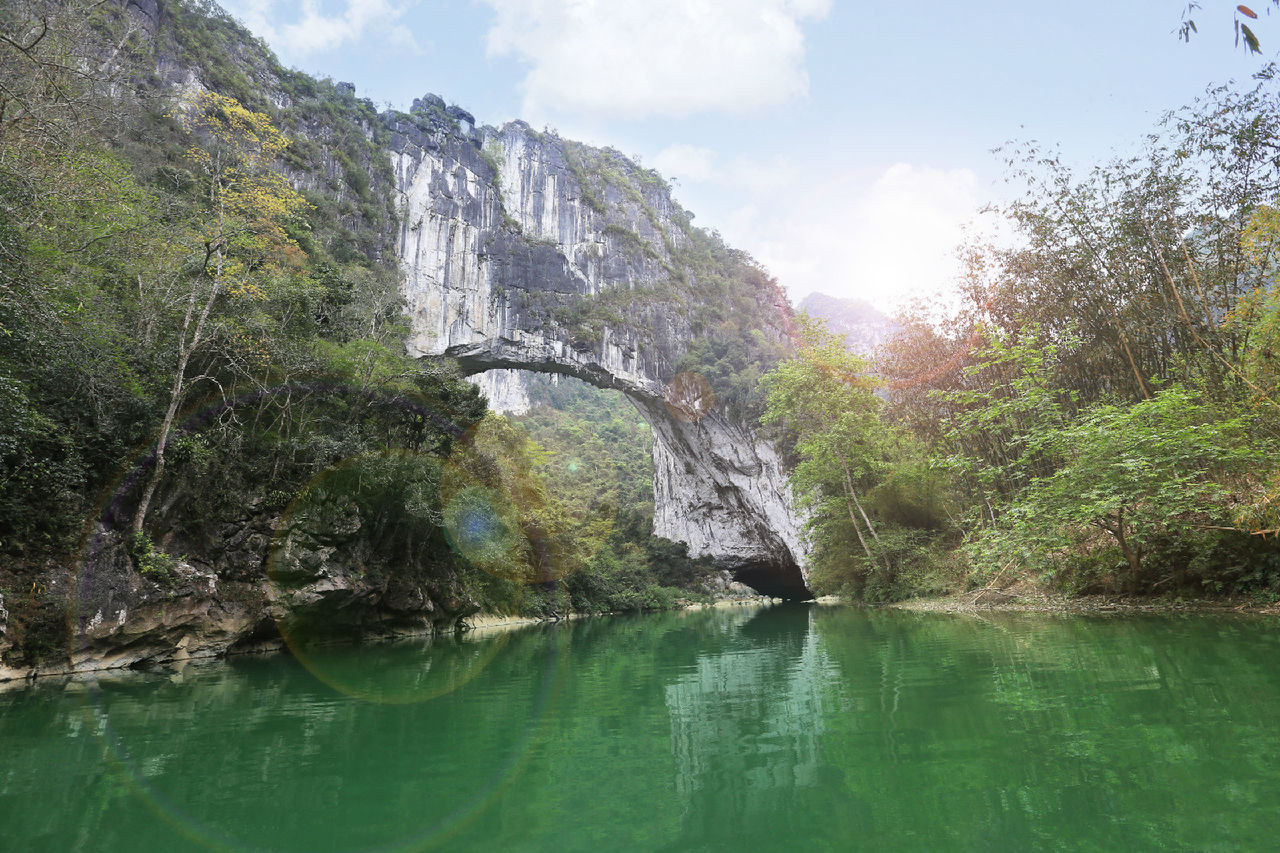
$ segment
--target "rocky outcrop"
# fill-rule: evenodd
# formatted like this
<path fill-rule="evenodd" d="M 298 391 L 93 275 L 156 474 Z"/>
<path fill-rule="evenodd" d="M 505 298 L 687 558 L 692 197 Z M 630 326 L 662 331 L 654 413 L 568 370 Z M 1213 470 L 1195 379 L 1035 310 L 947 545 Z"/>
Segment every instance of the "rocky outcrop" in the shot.
<path fill-rule="evenodd" d="M 741 580 L 766 594 L 789 598 L 808 598 L 800 522 L 775 449 L 714 405 L 684 410 L 674 398 L 681 358 L 698 335 L 695 312 L 680 297 L 679 286 L 694 274 L 682 266 L 682 249 L 689 243 L 688 215 L 674 204 L 664 181 L 610 150 L 590 149 L 514 122 L 496 130 L 437 122 L 431 133 L 422 124 L 393 120 L 392 162 L 401 199 L 400 256 L 413 332 L 407 346 L 416 355 L 452 355 L 469 374 L 515 368 L 564 374 L 627 394 L 651 426 L 654 434 L 656 534 L 688 544 L 691 556 L 713 556 Z M 759 329 L 768 336 L 782 336 L 787 309 L 781 297 L 762 311 Z"/>
<path fill-rule="evenodd" d="M 404 294 L 413 329 L 406 346 L 414 355 L 455 355 L 470 373 L 517 368 L 569 374 L 599 386 L 619 390 L 635 400 L 659 433 L 658 533 L 689 543 L 692 553 L 714 555 L 745 575 L 787 577 L 785 588 L 807 596 L 797 516 L 774 453 L 743 424 L 721 417 L 693 430 L 664 425 L 664 398 L 681 358 L 706 330 L 699 324 L 706 305 L 678 289 L 704 275 L 681 256 L 695 241 L 689 215 L 673 201 L 665 181 L 613 150 L 590 148 L 514 121 L 500 128 L 478 127 L 473 115 L 433 94 L 415 100 L 409 113 L 389 111 L 375 117 L 371 103 L 334 84 L 301 85 L 250 39 L 245 39 L 232 60 L 273 106 L 286 112 L 291 135 L 307 140 L 315 150 L 304 165 L 285 163 L 290 182 L 299 190 L 329 193 L 351 214 L 342 223 L 364 235 L 360 249 L 374 262 L 393 244 L 405 277 Z M 197 54 L 162 33 L 155 37 L 156 76 L 171 88 L 204 86 Z M 781 296 L 763 299 L 757 331 L 780 339 L 788 307 Z M 517 411 L 524 405 L 518 383 L 508 376 L 483 381 L 500 408 Z M 131 13 L 149 33 L 158 7 L 154 0 L 131 0 Z M 329 90 L 325 110 L 304 109 L 308 91 Z M 202 26 L 234 33 L 234 21 L 215 15 Z M 364 183 L 378 202 L 395 194 L 391 203 L 366 203 L 352 187 Z M 350 151 L 337 144 L 341 139 L 359 143 Z M 353 168 L 368 181 L 351 180 Z"/>
<path fill-rule="evenodd" d="M 223 656 L 235 652 L 266 651 L 329 636 L 386 636 L 449 631 L 480 609 L 444 576 L 382 569 L 359 533 L 362 521 L 350 506 L 321 518 L 316 513 L 275 523 L 270 544 L 251 554 L 238 542 L 233 559 L 251 563 L 237 572 L 222 564 L 215 573 L 179 560 L 163 574 L 140 573 L 120 535 L 99 526 L 77 566 L 49 576 L 45 581 L 58 598 L 56 634 L 41 638 L 39 655 L 20 652 L 9 630 L 9 613 L 0 599 L 0 682 L 57 674 L 77 674 L 110 669 L 137 668 Z M 230 580 L 239 573 L 257 580 Z"/>
<path fill-rule="evenodd" d="M 897 324 L 885 314 L 864 300 L 834 297 L 817 292 L 807 295 L 799 304 L 799 309 L 810 316 L 824 320 L 829 331 L 842 337 L 848 350 L 870 359 L 877 349 L 892 337 L 898 330 Z"/>

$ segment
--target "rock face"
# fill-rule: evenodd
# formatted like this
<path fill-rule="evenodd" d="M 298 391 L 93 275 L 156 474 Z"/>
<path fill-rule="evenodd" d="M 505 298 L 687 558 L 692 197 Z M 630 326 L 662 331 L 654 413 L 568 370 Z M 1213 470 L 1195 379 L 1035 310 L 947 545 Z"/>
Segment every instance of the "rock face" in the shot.
<path fill-rule="evenodd" d="M 590 149 L 514 122 L 499 129 L 472 129 L 470 122 L 438 123 L 430 133 L 419 123 L 393 122 L 392 160 L 403 213 L 398 251 L 405 275 L 405 295 L 414 330 L 407 346 L 415 355 L 452 355 L 470 374 L 512 368 L 565 374 L 628 395 L 654 431 L 656 534 L 688 545 L 691 556 L 711 555 L 757 591 L 785 598 L 809 598 L 799 520 L 776 451 L 744 425 L 702 401 L 681 401 L 677 364 L 697 335 L 693 313 L 674 295 L 672 281 L 692 275 L 681 267 L 680 251 L 688 242 L 688 216 L 672 201 L 666 184 L 613 151 Z M 761 333 L 780 338 L 788 315 L 781 295 L 762 310 Z"/>
<path fill-rule="evenodd" d="M 47 633 L 39 659 L 15 658 L 9 613 L 0 599 L 0 685 L 41 675 L 78 674 L 111 669 L 136 668 L 221 657 L 229 653 L 273 650 L 314 639 L 335 636 L 386 636 L 442 632 L 457 628 L 460 620 L 477 612 L 479 607 L 448 577 L 415 576 L 413 572 L 381 571 L 358 533 L 362 522 L 354 507 L 340 505 L 331 513 L 311 513 L 276 522 L 270 541 L 235 551 L 231 559 L 253 567 L 268 566 L 265 580 L 255 568 L 253 580 L 231 580 L 238 573 L 220 565 L 205 571 L 179 560 L 166 577 L 147 576 L 137 571 L 120 534 L 98 526 L 79 562 L 45 578 L 50 591 L 58 593 L 57 620 L 43 626 Z"/>
<path fill-rule="evenodd" d="M 695 421 L 683 421 L 638 404 L 654 435 L 655 534 L 688 544 L 691 556 L 710 555 L 732 569 L 735 579 L 770 597 L 809 599 L 799 522 L 792 504 L 788 482 L 776 452 L 768 443 L 757 440 L 750 431 L 715 412 Z"/>
<path fill-rule="evenodd" d="M 500 414 L 523 415 L 530 411 L 532 405 L 528 390 L 518 370 L 489 370 L 466 378 L 480 388 L 482 393 L 489 402 L 489 409 Z"/>

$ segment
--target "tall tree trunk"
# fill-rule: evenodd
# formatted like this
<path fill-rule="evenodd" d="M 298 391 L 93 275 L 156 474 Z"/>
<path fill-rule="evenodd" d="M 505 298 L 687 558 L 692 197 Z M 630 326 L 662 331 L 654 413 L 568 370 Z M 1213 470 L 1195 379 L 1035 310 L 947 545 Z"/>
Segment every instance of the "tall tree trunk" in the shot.
<path fill-rule="evenodd" d="M 873 525 L 862 506 L 858 498 L 852 483 L 851 474 L 846 461 L 842 455 L 841 462 L 845 478 L 847 491 L 857 509 L 874 539 L 879 542 L 878 534 L 875 530 Z"/>
<path fill-rule="evenodd" d="M 198 291 L 194 281 L 179 340 L 178 354 L 168 406 L 158 434 L 153 466 L 135 513 L 131 527 L 134 534 L 142 531 L 148 509 L 165 467 L 165 453 L 174 422 L 186 389 L 186 373 L 191 356 L 203 341 L 204 327 L 220 290 L 219 283 L 215 280 L 192 333 L 191 325 L 195 312 Z M 221 252 L 217 249 L 218 267 L 221 268 Z"/>
<path fill-rule="evenodd" d="M 135 533 L 141 532 L 148 509 L 165 467 L 165 453 L 169 437 L 182 396 L 186 368 L 190 356 L 184 345 L 180 350 L 180 355 L 171 390 L 169 403 L 158 436 L 152 469 L 143 492 L 133 519 L 132 530 Z"/>
<path fill-rule="evenodd" d="M 847 508 L 851 523 L 869 561 L 873 567 L 876 566 L 875 560 L 858 523 L 852 503 L 847 501 Z"/>
<path fill-rule="evenodd" d="M 1115 526 L 1111 531 L 1115 537 L 1128 564 L 1131 575 L 1130 580 L 1131 592 L 1136 594 L 1139 590 L 1139 586 L 1141 578 L 1141 566 L 1142 552 L 1129 541 L 1126 535 L 1126 528 L 1123 517 L 1123 510 L 1119 510 L 1117 514 Z"/>

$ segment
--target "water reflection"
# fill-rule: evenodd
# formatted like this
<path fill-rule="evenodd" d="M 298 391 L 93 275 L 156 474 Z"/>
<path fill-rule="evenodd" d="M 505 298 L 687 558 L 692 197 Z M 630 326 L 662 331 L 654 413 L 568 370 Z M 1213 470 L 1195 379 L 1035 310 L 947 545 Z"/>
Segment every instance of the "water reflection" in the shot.
<path fill-rule="evenodd" d="M 1280 634 L 1269 621 L 1209 617 L 1107 620 L 1030 617 L 973 618 L 788 606 L 579 621 L 476 640 L 310 649 L 305 662 L 283 656 L 0 694 L 0 849 L 65 851 L 662 850 L 1269 850 L 1280 818 Z"/>
<path fill-rule="evenodd" d="M 188 669 L 180 678 L 159 674 L 114 674 L 92 683 L 72 683 L 61 691 L 40 688 L 11 698 L 0 710 L 0 735 L 6 747 L 6 766 L 0 777 L 0 826 L 27 827 L 14 837 L 32 839 L 24 850 L 340 850 L 427 849 L 466 827 L 518 773 L 544 716 L 556 670 L 557 646 L 512 633 L 478 644 L 443 640 L 363 647 L 310 649 L 307 669 L 291 658 L 234 659 L 223 665 Z M 494 706 L 471 695 L 461 702 L 430 700 L 470 692 L 476 670 L 498 658 L 496 680 L 517 688 Z M 406 694 L 421 702 L 405 707 Z"/>
<path fill-rule="evenodd" d="M 769 831 L 776 811 L 817 783 L 819 768 L 819 741 L 829 709 L 825 707 L 823 686 L 832 676 L 832 666 L 818 644 L 810 608 L 782 607 L 742 616 L 729 624 L 744 641 L 729 649 L 699 654 L 693 665 L 665 689 L 665 702 L 670 714 L 672 751 L 675 757 L 675 789 L 682 802 L 684 840 L 710 841 L 723 832 L 721 813 L 731 812 L 740 832 Z"/>
<path fill-rule="evenodd" d="M 790 797 L 800 788 L 813 784 L 818 775 L 818 736 L 822 734 L 824 715 L 822 686 L 833 670 L 810 627 L 813 613 L 806 608 L 792 607 L 745 617 L 737 627 L 752 642 L 726 652 L 700 654 L 689 670 L 666 688 L 667 711 L 671 712 L 671 745 L 676 758 L 676 793 L 690 801 L 685 811 L 698 811 L 698 798 L 737 803 L 742 812 L 768 813 L 769 809 L 752 807 Z"/>

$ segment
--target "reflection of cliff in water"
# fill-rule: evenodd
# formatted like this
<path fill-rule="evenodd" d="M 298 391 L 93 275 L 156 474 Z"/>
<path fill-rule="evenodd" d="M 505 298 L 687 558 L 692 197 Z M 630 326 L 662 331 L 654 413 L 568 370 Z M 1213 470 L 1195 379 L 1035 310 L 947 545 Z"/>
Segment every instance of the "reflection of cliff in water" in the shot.
<path fill-rule="evenodd" d="M 670 715 L 677 793 L 685 808 L 680 849 L 712 849 L 754 836 L 756 845 L 780 832 L 778 815 L 807 813 L 808 808 L 788 809 L 789 804 L 804 797 L 804 789 L 819 784 L 819 740 L 824 730 L 824 686 L 831 683 L 835 672 L 812 627 L 812 608 L 787 605 L 755 613 L 736 625 L 737 642 L 713 654 L 700 655 L 687 672 L 666 688 L 665 701 Z"/>

